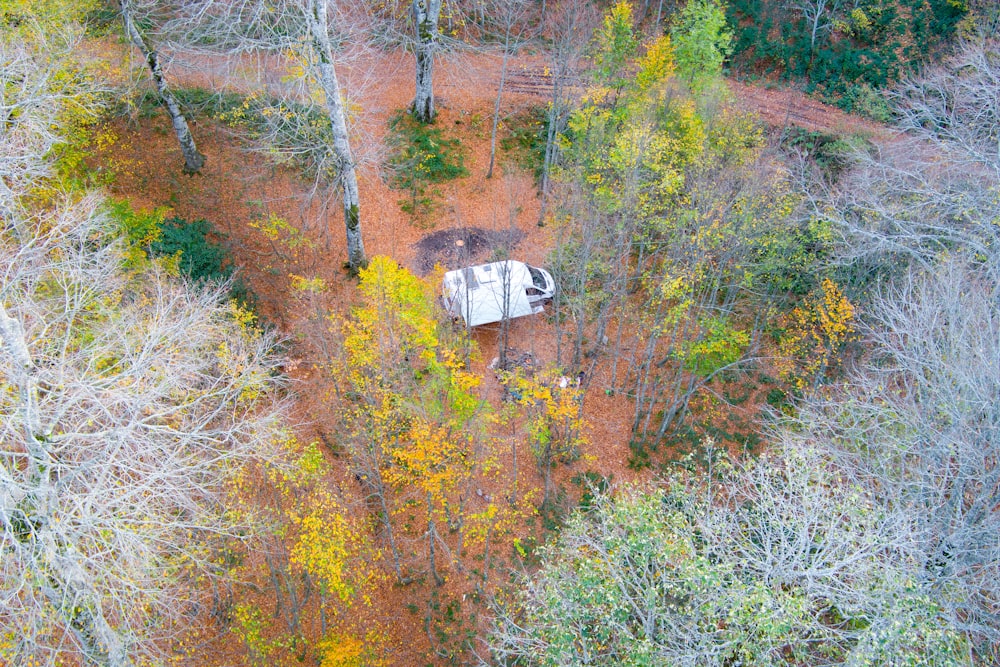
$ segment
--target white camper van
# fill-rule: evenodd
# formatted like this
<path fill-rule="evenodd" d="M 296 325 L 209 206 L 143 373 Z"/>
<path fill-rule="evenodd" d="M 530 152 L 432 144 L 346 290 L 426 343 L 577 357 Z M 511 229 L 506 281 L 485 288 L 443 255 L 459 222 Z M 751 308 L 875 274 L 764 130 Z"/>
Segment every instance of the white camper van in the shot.
<path fill-rule="evenodd" d="M 454 317 L 462 317 L 469 326 L 477 326 L 541 312 L 545 301 L 553 297 L 555 287 L 553 277 L 546 271 L 518 261 L 509 260 L 464 268 L 445 273 L 443 284 L 443 300 L 445 308 Z"/>

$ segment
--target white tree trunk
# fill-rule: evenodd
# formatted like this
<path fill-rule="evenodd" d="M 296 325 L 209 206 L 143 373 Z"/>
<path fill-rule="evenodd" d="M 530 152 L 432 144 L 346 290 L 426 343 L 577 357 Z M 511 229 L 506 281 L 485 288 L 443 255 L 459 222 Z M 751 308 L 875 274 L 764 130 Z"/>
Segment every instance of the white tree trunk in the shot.
<path fill-rule="evenodd" d="M 307 16 L 310 32 L 319 63 L 320 83 L 324 91 L 326 109 L 331 125 L 333 137 L 333 145 L 338 167 L 338 177 L 341 185 L 346 231 L 349 270 L 356 272 L 367 264 L 361 230 L 359 192 L 355 163 L 350 146 L 345 110 L 333 61 L 332 49 L 327 30 L 327 0 L 309 0 L 309 9 Z"/>
<path fill-rule="evenodd" d="M 184 116 L 164 77 L 157 52 L 148 43 L 135 24 L 130 0 L 121 0 L 121 13 L 126 33 L 130 41 L 143 55 L 160 96 L 168 112 L 184 158 L 185 164 L 183 171 L 188 174 L 197 173 L 205 163 L 205 156 L 199 152 Z"/>
<path fill-rule="evenodd" d="M 433 85 L 433 59 L 437 44 L 438 26 L 442 0 L 413 0 L 412 11 L 417 34 L 416 57 L 416 84 L 415 96 L 412 108 L 413 114 L 420 122 L 428 123 L 434 120 L 435 112 Z"/>

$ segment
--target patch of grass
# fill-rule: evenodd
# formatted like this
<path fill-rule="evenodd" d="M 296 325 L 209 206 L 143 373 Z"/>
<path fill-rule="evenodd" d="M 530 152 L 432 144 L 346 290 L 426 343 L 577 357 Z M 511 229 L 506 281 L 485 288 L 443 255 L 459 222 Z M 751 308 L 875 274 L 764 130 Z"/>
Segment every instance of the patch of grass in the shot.
<path fill-rule="evenodd" d="M 541 106 L 537 106 L 503 120 L 503 126 L 506 134 L 500 141 L 501 148 L 515 164 L 521 168 L 534 174 L 536 180 L 540 178 L 543 165 L 547 131 L 547 114 L 545 108 Z"/>
<path fill-rule="evenodd" d="M 460 598 L 433 589 L 428 600 L 424 621 L 425 630 L 432 643 L 432 649 L 438 657 L 444 659 L 445 664 L 465 664 L 465 658 L 474 647 L 478 615 L 474 609 L 463 608 L 462 601 L 467 596 Z"/>
<path fill-rule="evenodd" d="M 459 139 L 446 137 L 442 129 L 431 124 L 421 124 L 406 112 L 398 112 L 390 121 L 390 134 L 389 143 L 393 151 L 388 163 L 391 170 L 390 185 L 396 189 L 407 191 L 409 196 L 400 202 L 402 209 L 415 218 L 428 214 L 434 209 L 438 191 L 429 186 L 466 176 L 468 172 L 464 165 L 465 154 Z"/>

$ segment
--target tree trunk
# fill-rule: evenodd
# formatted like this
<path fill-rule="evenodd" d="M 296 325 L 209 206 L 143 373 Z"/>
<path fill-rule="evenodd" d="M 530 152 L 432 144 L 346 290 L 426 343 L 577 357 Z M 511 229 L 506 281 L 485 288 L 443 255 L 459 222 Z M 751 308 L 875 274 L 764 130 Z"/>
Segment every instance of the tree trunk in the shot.
<path fill-rule="evenodd" d="M 540 208 L 538 226 L 544 226 L 547 209 L 551 170 L 555 162 L 558 148 L 557 144 L 558 136 L 561 130 L 562 118 L 562 78 L 559 63 L 555 63 L 552 76 L 553 82 L 552 96 L 548 111 L 548 123 L 545 148 L 539 189 L 540 201 Z"/>
<path fill-rule="evenodd" d="M 654 34 L 660 34 L 659 31 L 663 10 L 663 0 L 659 0 L 657 9 L 656 18 L 654 24 Z"/>
<path fill-rule="evenodd" d="M 428 543 L 428 549 L 429 567 L 432 575 L 437 586 L 442 586 L 445 582 L 444 578 L 438 573 L 436 565 L 436 548 L 435 544 L 437 537 L 436 525 L 433 517 L 432 498 L 430 492 L 427 493 L 428 527 L 427 531 Z"/>
<path fill-rule="evenodd" d="M 416 53 L 416 75 L 415 96 L 412 108 L 413 116 L 422 123 L 429 123 L 433 121 L 435 114 L 433 87 L 433 59 L 437 43 L 438 25 L 442 0 L 413 0 L 412 9 L 417 36 Z"/>
<path fill-rule="evenodd" d="M 495 103 L 492 127 L 491 131 L 490 152 L 489 165 L 486 177 L 492 178 L 495 160 L 496 146 L 496 140 L 498 129 L 502 98 L 504 90 L 510 52 L 510 28 L 508 25 L 505 36 L 505 41 L 500 79 Z"/>
<path fill-rule="evenodd" d="M 185 163 L 183 170 L 185 174 L 193 174 L 198 172 L 204 164 L 205 156 L 198 151 L 186 120 L 164 77 L 157 53 L 148 43 L 136 26 L 134 22 L 130 0 L 122 0 L 120 6 L 125 30 L 131 43 L 143 54 L 160 97 L 170 116 L 172 125 L 180 145 Z"/>
<path fill-rule="evenodd" d="M 320 82 L 324 92 L 326 109 L 331 125 L 333 143 L 342 195 L 345 221 L 349 270 L 355 274 L 367 264 L 361 229 L 359 191 L 355 164 L 350 146 L 344 106 L 333 61 L 332 49 L 327 32 L 327 0 L 310 0 L 308 16 L 309 28 L 319 62 Z"/>

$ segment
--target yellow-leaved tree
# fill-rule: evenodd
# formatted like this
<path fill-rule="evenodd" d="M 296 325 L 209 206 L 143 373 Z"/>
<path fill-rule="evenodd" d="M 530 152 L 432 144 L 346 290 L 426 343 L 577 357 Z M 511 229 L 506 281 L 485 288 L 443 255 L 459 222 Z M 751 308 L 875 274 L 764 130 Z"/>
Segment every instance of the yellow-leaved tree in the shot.
<path fill-rule="evenodd" d="M 783 318 L 784 331 L 779 344 L 779 357 L 775 364 L 782 379 L 788 381 L 798 390 L 805 390 L 818 384 L 834 363 L 846 344 L 856 336 L 855 307 L 830 278 L 824 278 L 818 288 Z"/>
<path fill-rule="evenodd" d="M 332 637 L 356 637 L 364 608 L 371 605 L 371 593 L 383 578 L 367 526 L 350 513 L 347 499 L 342 495 L 342 482 L 316 442 L 304 443 L 285 430 L 277 438 L 281 450 L 286 452 L 288 461 L 251 470 L 240 478 L 240 486 L 232 501 L 233 513 L 246 513 L 251 521 L 262 527 L 261 558 L 249 559 L 239 567 L 239 577 L 254 585 L 235 589 L 232 633 L 244 644 L 248 662 L 255 666 L 304 660 L 312 651 L 325 656 Z M 306 621 L 317 611 L 321 620 L 318 637 L 316 628 Z M 263 611 L 264 601 L 275 606 L 274 613 Z"/>
<path fill-rule="evenodd" d="M 377 256 L 360 273 L 363 302 L 342 325 L 343 353 L 330 364 L 344 421 L 345 443 L 353 473 L 364 491 L 369 509 L 376 516 L 397 580 L 407 582 L 426 571 L 440 584 L 449 570 L 462 572 L 461 553 L 474 545 L 488 551 L 490 542 L 516 506 L 497 504 L 482 488 L 501 474 L 488 427 L 494 420 L 488 403 L 479 396 L 480 379 L 468 370 L 465 360 L 475 355 L 473 343 L 459 336 L 436 308 L 432 287 L 387 257 Z"/>

